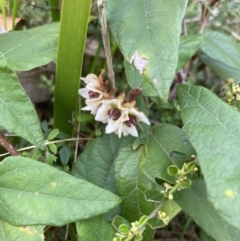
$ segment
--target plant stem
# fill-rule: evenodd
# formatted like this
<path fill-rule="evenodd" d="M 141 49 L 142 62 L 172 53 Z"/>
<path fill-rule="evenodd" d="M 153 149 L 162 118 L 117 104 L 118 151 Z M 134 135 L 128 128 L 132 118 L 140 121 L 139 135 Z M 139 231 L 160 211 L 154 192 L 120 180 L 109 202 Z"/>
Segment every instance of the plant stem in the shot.
<path fill-rule="evenodd" d="M 98 4 L 99 14 L 101 25 L 101 30 L 102 34 L 103 42 L 106 58 L 106 60 L 108 68 L 108 76 L 111 87 L 111 88 L 115 88 L 115 80 L 114 76 L 115 76 L 113 69 L 112 62 L 111 53 L 109 36 L 107 24 L 105 12 L 105 7 L 103 1 L 104 0 L 98 0 Z"/>
<path fill-rule="evenodd" d="M 12 12 L 12 30 L 15 30 L 15 19 L 17 15 L 18 6 L 19 4 L 19 0 L 14 0 Z"/>
<path fill-rule="evenodd" d="M 7 140 L 5 136 L 0 132 L 0 144 L 13 156 L 19 156 L 19 153 L 17 149 L 13 146 L 9 140 Z"/>
<path fill-rule="evenodd" d="M 115 41 L 111 49 L 111 56 L 113 56 L 117 50 L 118 48 L 118 46 L 116 42 Z M 104 70 L 106 67 L 106 61 L 103 68 Z"/>
<path fill-rule="evenodd" d="M 168 200 L 168 198 L 164 198 L 162 202 L 156 207 L 148 217 L 148 220 L 156 216 L 157 213 L 163 206 Z"/>
<path fill-rule="evenodd" d="M 77 133 L 76 131 L 77 135 L 77 138 L 75 147 L 74 158 L 74 163 L 76 162 L 78 153 L 79 138 L 80 134 L 80 121 L 78 121 L 77 128 Z M 77 113 L 81 113 L 81 101 L 79 97 L 79 112 Z"/>
<path fill-rule="evenodd" d="M 67 139 L 59 140 L 52 141 L 48 142 L 50 141 L 47 141 L 43 144 L 46 146 L 54 143 L 58 143 L 72 141 L 83 140 L 81 141 L 86 140 L 93 140 L 93 138 L 71 138 Z M 17 152 L 19 152 L 32 149 L 37 147 L 33 145 L 34 146 L 31 146 L 23 148 L 17 150 Z M 1 154 L 0 157 L 8 155 L 10 153 L 3 153 L 5 154 Z M 0 142 L 2 145 L 1 140 L 1 136 L 0 138 Z"/>

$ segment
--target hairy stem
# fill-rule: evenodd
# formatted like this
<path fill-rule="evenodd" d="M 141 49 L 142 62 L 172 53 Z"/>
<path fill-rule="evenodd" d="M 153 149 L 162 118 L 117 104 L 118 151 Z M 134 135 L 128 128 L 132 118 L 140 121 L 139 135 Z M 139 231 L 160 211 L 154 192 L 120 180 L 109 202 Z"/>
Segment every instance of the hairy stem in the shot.
<path fill-rule="evenodd" d="M 99 14 L 101 25 L 101 29 L 103 41 L 104 49 L 105 50 L 106 60 L 108 68 L 108 76 L 111 87 L 111 88 L 115 88 L 115 80 L 114 76 L 115 76 L 113 69 L 112 63 L 111 52 L 110 44 L 109 35 L 106 18 L 105 11 L 104 1 L 102 0 L 98 0 L 98 4 Z"/>

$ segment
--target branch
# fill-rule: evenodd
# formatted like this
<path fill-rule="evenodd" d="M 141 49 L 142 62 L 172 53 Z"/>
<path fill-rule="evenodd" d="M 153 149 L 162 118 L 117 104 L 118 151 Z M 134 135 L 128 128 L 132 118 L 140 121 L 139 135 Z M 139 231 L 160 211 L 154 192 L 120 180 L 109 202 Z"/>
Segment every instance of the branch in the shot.
<path fill-rule="evenodd" d="M 11 143 L 7 138 L 6 140 L 6 138 L 0 131 L 0 144 L 13 156 L 18 156 L 20 155 L 18 151 Z"/>
<path fill-rule="evenodd" d="M 100 16 L 101 30 L 102 34 L 103 42 L 106 58 L 108 70 L 108 76 L 111 87 L 113 90 L 115 87 L 115 81 L 114 77 L 115 75 L 113 69 L 112 63 L 111 52 L 109 36 L 107 24 L 105 12 L 104 0 L 98 0 L 99 18 Z"/>

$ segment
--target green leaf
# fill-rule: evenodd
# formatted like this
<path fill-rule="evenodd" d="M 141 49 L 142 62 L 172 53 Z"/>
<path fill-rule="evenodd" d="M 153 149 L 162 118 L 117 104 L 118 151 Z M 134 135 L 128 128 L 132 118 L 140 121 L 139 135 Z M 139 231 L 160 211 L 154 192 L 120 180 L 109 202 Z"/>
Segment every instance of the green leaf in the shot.
<path fill-rule="evenodd" d="M 117 215 L 114 219 L 112 223 L 115 228 L 115 229 L 119 230 L 117 229 L 121 226 L 120 225 L 124 224 L 130 227 L 130 225 L 129 221 L 122 217 Z"/>
<path fill-rule="evenodd" d="M 197 224 L 210 236 L 215 240 L 228 241 L 238 241 L 239 239 L 240 233 L 225 221 L 215 209 L 211 202 L 208 199 L 205 186 L 203 180 L 194 181 L 191 187 L 187 189 L 174 193 L 174 199 L 182 208 L 188 215 L 192 217 Z"/>
<path fill-rule="evenodd" d="M 118 228 L 119 232 L 123 234 L 128 234 L 130 230 L 129 226 L 125 224 L 121 224 Z"/>
<path fill-rule="evenodd" d="M 136 238 L 135 236 L 134 241 L 139 241 L 143 240 L 143 235 L 141 233 L 137 233 Z"/>
<path fill-rule="evenodd" d="M 78 220 L 90 218 L 106 212 L 118 205 L 120 201 L 119 197 L 88 182 L 75 178 L 64 172 L 58 170 L 50 166 L 33 160 L 28 158 L 18 157 L 9 157 L 0 163 L 0 215 L 2 219 L 14 225 L 33 225 L 38 224 L 60 226 Z"/>
<path fill-rule="evenodd" d="M 77 159 L 76 163 L 73 166 L 72 171 L 72 175 L 78 178 L 80 178 L 90 182 L 98 186 L 108 190 L 114 193 L 117 193 L 115 177 L 115 162 L 120 150 L 128 145 L 133 142 L 134 138 L 130 136 L 121 138 L 114 134 L 105 134 L 104 136 L 96 138 L 81 154 Z"/>
<path fill-rule="evenodd" d="M 128 83 L 132 89 L 133 88 L 138 87 L 142 89 L 142 94 L 145 96 L 157 96 L 158 94 L 154 87 L 153 88 L 152 84 L 147 81 L 144 80 L 144 78 L 135 67 L 135 66 L 129 63 L 128 61 L 124 60 L 124 67 Z"/>
<path fill-rule="evenodd" d="M 146 200 L 152 202 L 161 203 L 164 198 L 165 198 L 163 194 L 164 193 L 162 193 L 158 190 L 148 190 L 144 191 L 144 193 Z M 162 186 L 162 191 L 166 190 L 163 187 Z"/>
<path fill-rule="evenodd" d="M 52 143 L 48 145 L 51 151 L 55 154 L 57 153 L 57 148 L 56 144 Z"/>
<path fill-rule="evenodd" d="M 98 217 L 90 219 L 81 221 L 76 223 L 76 227 L 78 235 L 81 241 L 112 241 L 115 236 L 116 231 L 111 224 L 106 221 L 103 217 Z"/>
<path fill-rule="evenodd" d="M 180 152 L 174 151 L 173 151 L 170 153 L 170 157 L 174 159 L 176 161 L 180 161 L 178 160 L 182 161 L 186 161 L 187 162 L 191 160 L 191 157 L 190 156 Z"/>
<path fill-rule="evenodd" d="M 182 183 L 180 187 L 181 188 L 183 189 L 188 188 L 191 186 L 192 182 L 190 179 L 188 179 Z"/>
<path fill-rule="evenodd" d="M 237 83 L 240 78 L 240 60 L 239 62 L 240 56 L 240 44 L 235 40 L 231 37 L 222 33 L 209 30 L 204 31 L 204 37 L 201 48 L 203 52 L 200 56 L 200 60 L 213 70 L 217 75 L 223 79 L 233 78 Z"/>
<path fill-rule="evenodd" d="M 162 220 L 157 218 L 153 218 L 151 219 L 150 219 L 148 223 L 152 229 L 154 229 L 161 228 L 166 226 Z"/>
<path fill-rule="evenodd" d="M 176 69 L 178 57 L 178 48 L 180 40 L 181 24 L 188 0 L 173 0 L 169 1 L 163 0 L 144 1 L 134 0 L 131 1 L 125 0 L 106 1 L 107 18 L 108 24 L 113 37 L 123 54 L 126 60 L 129 62 L 135 57 L 132 64 L 139 67 L 139 71 L 145 81 L 150 83 L 154 87 L 155 91 L 152 95 L 158 94 L 163 100 L 167 100 L 169 91 Z M 141 85 L 142 78 L 139 78 L 137 86 Z"/>
<path fill-rule="evenodd" d="M 34 107 L 31 101 L 20 84 L 17 76 L 12 70 L 8 68 L 6 61 L 3 55 L 0 52 L 0 125 L 5 129 L 10 132 L 12 132 L 26 139 L 31 143 L 44 150 L 45 148 L 43 140 L 43 136 L 40 125 L 39 120 Z"/>
<path fill-rule="evenodd" d="M 79 98 L 78 91 L 80 83 L 81 72 L 85 46 L 85 41 L 87 33 L 88 23 L 90 13 L 90 9 L 92 4 L 92 0 L 85 0 L 83 1 L 76 0 L 64 1 L 61 8 L 61 20 L 59 37 L 57 59 L 55 88 L 54 111 L 54 126 L 67 134 L 72 135 L 73 129 L 73 125 L 69 121 L 72 117 L 72 112 L 78 112 L 78 100 Z"/>
<path fill-rule="evenodd" d="M 44 240 L 44 236 L 43 231 L 44 226 L 30 226 L 20 227 L 14 226 L 2 220 L 0 220 L 0 240 L 3 241 L 42 241 Z"/>
<path fill-rule="evenodd" d="M 96 185 L 117 194 L 117 192 L 115 177 L 115 162 L 120 150 L 124 147 L 133 142 L 134 138 L 130 136 L 121 138 L 114 134 L 105 134 L 104 136 L 96 138 L 81 154 L 78 158 L 72 169 L 72 175 L 90 182 Z M 116 210 L 113 214 L 109 214 L 108 220 L 112 220 L 113 216 L 114 216 L 120 212 Z"/>
<path fill-rule="evenodd" d="M 180 108 L 184 124 L 184 128 L 197 152 L 197 158 L 200 164 L 203 175 L 206 182 L 208 194 L 211 201 L 220 214 L 231 224 L 239 229 L 240 216 L 235 214 L 240 210 L 239 194 L 240 192 L 239 180 L 240 182 L 240 166 L 238 162 L 240 154 L 239 144 L 240 142 L 240 113 L 221 100 L 214 94 L 210 91 L 202 87 L 191 86 L 187 85 L 180 85 L 178 88 L 178 93 L 180 101 Z"/>
<path fill-rule="evenodd" d="M 200 240 L 201 241 L 215 241 L 213 238 L 208 235 L 207 235 L 201 228 L 199 232 Z"/>
<path fill-rule="evenodd" d="M 175 176 L 178 172 L 179 168 L 175 165 L 170 165 L 172 166 L 169 166 L 167 170 L 169 175 L 171 176 Z"/>
<path fill-rule="evenodd" d="M 39 66 L 45 65 L 54 60 L 56 60 L 57 45 L 58 39 L 58 34 L 59 24 L 57 23 L 50 24 L 34 28 L 29 30 L 19 31 L 10 32 L 5 34 L 0 35 L 0 50 L 4 55 L 7 61 L 9 67 L 14 70 L 23 71 L 29 70 Z"/>
<path fill-rule="evenodd" d="M 56 162 L 57 158 L 56 156 L 48 152 L 46 154 L 46 163 L 50 165 L 53 165 L 53 162 Z"/>
<path fill-rule="evenodd" d="M 60 150 L 59 153 L 61 162 L 64 166 L 67 165 L 68 162 L 70 158 L 70 150 L 67 146 L 63 146 Z"/>
<path fill-rule="evenodd" d="M 32 159 L 37 160 L 42 156 L 42 152 L 38 149 L 35 149 L 32 154 L 31 157 Z"/>
<path fill-rule="evenodd" d="M 168 200 L 161 209 L 161 212 L 165 212 L 167 217 L 169 217 L 169 221 L 177 215 L 181 210 L 180 206 L 174 201 L 172 200 Z M 157 218 L 153 218 L 148 221 L 149 225 L 154 229 L 159 228 L 161 228 L 167 225 L 161 220 Z"/>
<path fill-rule="evenodd" d="M 178 54 L 178 63 L 177 67 L 176 72 L 180 71 L 182 68 L 187 62 L 196 52 L 199 48 L 203 39 L 203 35 L 199 34 L 198 35 L 194 35 L 182 36 L 180 39 L 180 44 Z"/>
<path fill-rule="evenodd" d="M 173 200 L 168 200 L 164 205 L 161 210 L 161 211 L 166 213 L 167 215 L 168 217 L 169 215 L 170 220 L 174 217 L 181 211 L 181 207 Z M 175 193 L 174 194 L 175 196 Z"/>
<path fill-rule="evenodd" d="M 129 146 L 123 149 L 122 149 L 116 162 L 116 166 L 115 170 L 116 174 L 116 179 L 118 190 L 118 195 L 122 198 L 121 209 L 121 215 L 125 218 L 130 222 L 138 221 L 143 215 L 149 215 L 153 210 L 155 206 L 154 203 L 147 202 L 145 198 L 144 191 L 152 187 L 152 183 L 144 174 L 139 171 L 139 151 L 133 151 Z M 147 226 L 143 234 L 145 241 L 152 241 L 152 237 L 154 233 L 152 229 Z"/>
<path fill-rule="evenodd" d="M 77 121 L 79 121 L 81 123 L 85 123 L 92 122 L 94 120 L 94 116 L 92 114 L 80 113 L 77 115 Z"/>
<path fill-rule="evenodd" d="M 159 124 L 161 125 L 156 125 L 149 131 L 142 134 L 134 143 L 134 148 L 136 148 L 140 145 L 143 145 L 141 156 L 142 161 L 140 167 L 144 174 L 148 176 L 154 182 L 156 177 L 165 180 L 169 182 L 175 182 L 175 178 L 169 175 L 167 171 L 168 167 L 173 164 L 181 168 L 185 160 L 176 160 L 169 156 L 172 151 L 177 151 L 190 156 L 196 153 L 190 144 L 183 130 L 175 126 L 167 124 Z"/>
<path fill-rule="evenodd" d="M 148 216 L 144 215 L 146 216 L 142 216 L 139 220 L 139 225 L 141 225 L 147 223 L 148 219 Z"/>
<path fill-rule="evenodd" d="M 50 134 L 49 134 L 47 138 L 48 140 L 52 140 L 58 136 L 59 134 L 59 129 L 56 129 L 52 130 Z"/>

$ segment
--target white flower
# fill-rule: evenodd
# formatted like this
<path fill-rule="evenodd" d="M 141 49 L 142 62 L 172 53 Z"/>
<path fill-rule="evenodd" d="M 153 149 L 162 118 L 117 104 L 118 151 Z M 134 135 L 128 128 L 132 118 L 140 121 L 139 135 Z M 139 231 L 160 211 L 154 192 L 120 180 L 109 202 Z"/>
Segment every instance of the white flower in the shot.
<path fill-rule="evenodd" d="M 92 111 L 91 112 L 91 114 L 95 115 L 96 114 L 98 109 L 101 105 L 101 103 L 104 97 L 104 94 L 102 90 L 103 88 L 102 84 L 100 80 L 97 76 L 93 74 L 90 74 L 85 77 L 87 78 L 80 78 L 86 83 L 86 87 L 84 88 L 79 89 L 79 95 L 80 95 L 85 98 L 86 98 L 86 102 L 85 100 L 86 105 L 82 110 Z"/>
<path fill-rule="evenodd" d="M 135 102 L 125 103 L 124 104 L 124 99 L 125 95 L 121 94 L 118 98 L 109 100 L 104 100 L 102 101 L 102 105 L 98 110 L 95 119 L 104 123 L 107 123 L 106 129 L 106 133 L 110 133 L 115 132 L 118 136 L 120 138 L 122 134 L 126 136 L 130 134 L 137 137 L 138 133 L 136 127 L 137 122 L 140 121 L 144 122 L 149 125 L 151 125 L 150 124 L 147 118 L 144 114 L 145 113 L 140 112 L 134 108 Z"/>
<path fill-rule="evenodd" d="M 126 136 L 129 134 L 131 134 L 133 136 L 138 137 L 138 133 L 136 128 L 136 124 L 139 122 L 143 122 L 149 125 L 151 124 L 143 112 L 140 112 L 133 107 L 128 110 L 128 115 L 129 119 L 123 123 L 123 129 L 122 127 L 123 135 Z"/>
<path fill-rule="evenodd" d="M 102 105 L 98 110 L 95 119 L 104 123 L 108 123 L 108 125 L 106 127 L 106 133 L 110 133 L 115 132 L 118 130 L 121 125 L 121 123 L 127 120 L 128 120 L 128 118 L 127 113 L 128 109 L 123 107 L 122 104 L 123 99 L 124 97 L 124 93 L 117 98 L 109 100 L 104 100 L 102 101 Z M 121 136 L 120 134 L 119 138 Z"/>

